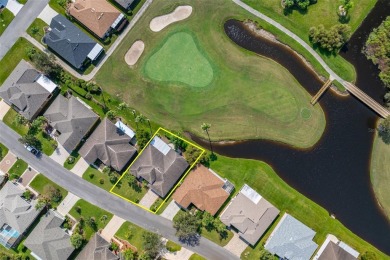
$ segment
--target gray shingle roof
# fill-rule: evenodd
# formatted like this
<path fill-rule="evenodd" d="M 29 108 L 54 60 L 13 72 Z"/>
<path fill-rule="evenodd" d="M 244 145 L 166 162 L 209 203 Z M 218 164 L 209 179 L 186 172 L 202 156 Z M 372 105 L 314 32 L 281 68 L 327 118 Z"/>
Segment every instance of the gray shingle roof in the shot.
<path fill-rule="evenodd" d="M 42 75 L 33 68 L 30 64 L 23 60 L 22 59 L 4 83 L 0 89 L 0 95 L 4 100 L 7 103 L 14 106 L 15 110 L 29 120 L 34 119 L 51 94 L 51 93 L 35 81 Z"/>
<path fill-rule="evenodd" d="M 97 43 L 78 28 L 63 16 L 61 15 L 56 15 L 52 20 L 50 25 L 51 31 L 46 34 L 44 38 L 46 44 L 66 61 L 76 68 L 81 68 L 88 55 Z"/>
<path fill-rule="evenodd" d="M 297 260 L 309 260 L 315 251 L 318 246 L 312 240 L 316 233 L 308 227 L 290 215 L 286 213 L 285 214 L 280 221 L 270 236 L 265 245 L 265 249 L 278 256 L 283 258 Z"/>
<path fill-rule="evenodd" d="M 29 227 L 39 214 L 41 210 L 36 210 L 35 207 L 36 201 L 33 201 L 30 203 L 21 198 L 23 191 L 18 187 L 11 182 L 7 182 L 0 191 L 0 228 L 6 223 L 21 234 Z"/>
<path fill-rule="evenodd" d="M 106 118 L 99 125 L 85 143 L 82 147 L 79 152 L 82 157 L 90 164 L 94 163 L 97 159 L 101 160 L 105 165 L 113 167 L 116 171 L 121 171 L 128 162 L 136 153 L 136 149 L 130 144 L 131 138 L 114 125 L 111 121 Z"/>
<path fill-rule="evenodd" d="M 79 254 L 76 259 L 77 260 L 115 260 L 119 259 L 119 257 L 109 250 L 110 244 L 97 233 L 95 233 L 95 234 L 90 240 L 88 243 Z"/>
<path fill-rule="evenodd" d="M 279 210 L 266 200 L 262 198 L 256 203 L 242 193 L 241 191 L 231 202 L 220 216 L 221 221 L 228 226 L 234 226 L 239 232 L 240 237 L 242 238 L 252 245 L 255 245 L 257 242 L 279 214 Z"/>
<path fill-rule="evenodd" d="M 58 141 L 66 150 L 70 152 L 74 150 L 83 138 L 93 126 L 99 118 L 95 113 L 80 102 L 73 96 L 69 99 L 67 99 L 60 94 L 53 102 L 49 108 L 45 111 L 44 115 L 48 120 L 52 127 L 59 131 L 62 134 L 58 137 Z"/>
<path fill-rule="evenodd" d="M 70 237 L 60 226 L 64 222 L 64 218 L 54 211 L 50 210 L 40 219 L 40 221 L 24 242 L 24 245 L 29 248 L 32 252 L 38 256 L 43 260 L 63 260 L 68 259 L 74 250 L 74 248 L 71 244 Z"/>
<path fill-rule="evenodd" d="M 165 155 L 152 145 L 150 143 L 143 151 L 134 163 L 130 166 L 130 173 L 137 177 L 141 177 L 147 181 L 151 186 L 152 190 L 156 192 L 160 197 L 165 197 L 167 194 L 182 175 L 189 165 L 185 159 L 172 149 Z"/>
<path fill-rule="evenodd" d="M 318 259 L 319 260 L 355 260 L 358 258 L 356 258 L 339 246 L 333 242 L 331 241 L 330 240 L 328 244 Z"/>
<path fill-rule="evenodd" d="M 115 0 L 115 2 L 116 2 L 124 8 L 124 9 L 128 9 L 134 1 L 135 0 Z"/>

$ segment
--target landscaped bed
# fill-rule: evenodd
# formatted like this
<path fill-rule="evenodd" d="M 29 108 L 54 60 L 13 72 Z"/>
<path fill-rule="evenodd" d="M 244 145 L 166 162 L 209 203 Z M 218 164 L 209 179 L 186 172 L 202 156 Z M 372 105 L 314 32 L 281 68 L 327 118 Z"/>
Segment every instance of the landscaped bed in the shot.
<path fill-rule="evenodd" d="M 51 203 L 51 207 L 56 208 L 65 197 L 67 196 L 68 192 L 60 186 L 53 182 L 49 179 L 44 176 L 45 175 L 39 174 L 33 179 L 29 186 L 39 193 L 39 194 L 43 194 L 48 186 L 51 186 L 60 191 L 62 199 L 60 201 L 56 202 L 52 201 Z"/>
<path fill-rule="evenodd" d="M 40 43 L 42 43 L 42 39 L 45 33 L 44 30 L 45 27 L 49 27 L 48 26 L 44 21 L 39 18 L 36 18 L 27 30 L 27 33 Z"/>
<path fill-rule="evenodd" d="M 138 251 L 143 251 L 142 242 L 143 241 L 142 236 L 145 231 L 145 230 L 138 226 L 129 222 L 125 222 L 120 228 L 115 235 L 115 236 L 119 238 L 127 241 L 138 249 Z"/>

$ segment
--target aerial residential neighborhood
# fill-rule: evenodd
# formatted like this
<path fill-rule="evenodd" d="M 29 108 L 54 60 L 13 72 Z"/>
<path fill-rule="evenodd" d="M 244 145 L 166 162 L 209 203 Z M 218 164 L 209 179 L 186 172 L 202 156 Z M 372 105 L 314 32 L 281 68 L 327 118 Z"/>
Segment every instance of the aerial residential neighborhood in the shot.
<path fill-rule="evenodd" d="M 217 0 L 209 1 L 171 0 L 0 0 L 0 258 L 8 260 L 135 260 L 270 259 L 297 260 L 363 260 L 390 259 L 390 2 L 386 0 Z"/>

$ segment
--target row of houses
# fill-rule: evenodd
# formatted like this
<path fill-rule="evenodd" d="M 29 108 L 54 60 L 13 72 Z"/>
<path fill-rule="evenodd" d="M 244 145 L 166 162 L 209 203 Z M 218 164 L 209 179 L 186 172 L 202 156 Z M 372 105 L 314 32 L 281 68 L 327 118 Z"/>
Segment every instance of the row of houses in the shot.
<path fill-rule="evenodd" d="M 86 34 L 65 17 L 61 15 L 57 15 L 52 19 L 49 27 L 43 39 L 44 43 L 47 44 L 48 48 L 59 56 L 68 63 L 77 69 L 83 69 L 87 63 L 97 61 L 104 51 L 103 47 L 93 39 Z M 67 14 L 80 23 L 85 28 L 98 38 L 103 40 L 115 32 L 120 32 L 126 26 L 128 22 L 125 15 L 105 0 L 77 0 L 71 2 L 67 9 Z M 115 0 L 119 5 L 125 9 L 129 9 L 134 0 Z"/>

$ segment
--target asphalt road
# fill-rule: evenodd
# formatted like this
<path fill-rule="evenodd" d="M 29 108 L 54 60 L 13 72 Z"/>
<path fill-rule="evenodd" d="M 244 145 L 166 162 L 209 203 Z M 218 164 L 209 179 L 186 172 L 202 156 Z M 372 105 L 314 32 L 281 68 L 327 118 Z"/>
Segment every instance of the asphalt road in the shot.
<path fill-rule="evenodd" d="M 49 0 L 32 0 L 27 2 L 8 26 L 7 28 L 0 37 L 0 60 L 5 56 L 8 51 L 14 44 L 19 37 L 21 37 L 31 24 L 42 11 L 45 7 L 48 4 Z"/>
<path fill-rule="evenodd" d="M 175 235 L 175 230 L 172 226 L 172 222 L 160 216 L 148 212 L 132 204 L 127 202 L 104 190 L 88 182 L 67 170 L 45 155 L 40 158 L 37 158 L 25 149 L 23 145 L 18 140 L 20 136 L 0 120 L 0 142 L 6 146 L 17 156 L 27 162 L 30 166 L 70 192 L 83 199 L 118 216 L 143 228 L 160 234 L 164 237 L 177 243 L 179 243 Z M 199 245 L 195 246 L 181 245 L 209 259 L 214 259 L 218 260 L 239 259 L 225 249 L 210 241 L 201 237 Z"/>

